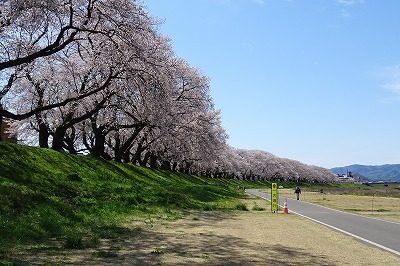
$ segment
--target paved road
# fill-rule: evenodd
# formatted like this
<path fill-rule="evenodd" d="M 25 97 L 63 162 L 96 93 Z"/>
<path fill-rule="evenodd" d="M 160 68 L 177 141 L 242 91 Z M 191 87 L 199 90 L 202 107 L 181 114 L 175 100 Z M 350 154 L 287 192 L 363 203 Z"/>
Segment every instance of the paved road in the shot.
<path fill-rule="evenodd" d="M 287 199 L 287 202 L 289 213 L 294 213 L 302 216 L 349 235 L 358 239 L 386 250 L 400 256 L 400 223 L 389 222 L 376 219 L 339 211 L 313 204 L 295 200 Z M 258 196 L 267 200 L 270 200 L 270 194 L 261 192 L 253 189 L 249 189 L 245 191 L 253 195 Z"/>

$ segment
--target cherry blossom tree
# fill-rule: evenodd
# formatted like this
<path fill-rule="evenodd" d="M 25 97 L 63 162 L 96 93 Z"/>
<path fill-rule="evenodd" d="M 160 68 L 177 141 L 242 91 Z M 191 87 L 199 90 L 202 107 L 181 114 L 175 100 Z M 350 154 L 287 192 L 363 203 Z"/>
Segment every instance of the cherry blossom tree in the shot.
<path fill-rule="evenodd" d="M 333 180 L 334 176 L 326 169 L 305 165 L 293 160 L 279 158 L 267 152 L 232 148 L 226 143 L 227 135 L 221 125 L 220 112 L 214 108 L 208 78 L 173 53 L 169 39 L 159 33 L 155 21 L 137 0 L 1 0 L 0 5 L 0 125 L 4 117 L 11 122 L 11 130 L 16 130 L 28 140 L 36 142 L 40 147 L 47 147 L 72 153 L 87 152 L 94 156 L 156 168 L 178 171 L 211 177 L 257 180 L 313 181 L 322 182 Z"/>
<path fill-rule="evenodd" d="M 65 50 L 76 50 L 82 57 L 90 50 L 95 53 L 110 51 L 108 59 L 117 59 L 122 56 L 120 47 L 121 43 L 132 47 L 129 55 L 125 54 L 123 58 L 139 57 L 143 49 L 141 43 L 145 41 L 143 37 L 153 33 L 153 27 L 154 23 L 150 18 L 135 1 L 121 0 L 108 1 L 102 0 L 41 1 L 35 0 L 26 1 L 16 0 L 2 1 L 0 7 L 3 24 L 0 34 L 0 46 L 4 48 L 0 50 L 0 75 L 3 88 L 0 93 L 0 117 L 5 117 L 17 120 L 22 120 L 34 116 L 40 112 L 64 106 L 74 101 L 83 99 L 102 89 L 94 90 L 56 102 L 31 109 L 23 113 L 18 113 L 6 102 L 11 98 L 6 95 L 11 94 L 15 97 L 13 91 L 13 84 L 20 78 L 26 77 L 25 73 L 20 74 L 27 68 L 37 67 L 50 56 L 55 55 L 60 56 L 60 53 L 70 53 Z M 96 60 L 104 60 L 108 62 L 106 57 Z M 130 33 L 127 29 L 131 29 Z"/>

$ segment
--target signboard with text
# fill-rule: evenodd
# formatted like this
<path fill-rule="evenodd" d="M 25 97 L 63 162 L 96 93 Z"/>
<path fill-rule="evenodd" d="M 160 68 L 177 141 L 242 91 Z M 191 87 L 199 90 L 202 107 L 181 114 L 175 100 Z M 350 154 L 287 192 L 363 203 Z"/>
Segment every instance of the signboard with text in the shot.
<path fill-rule="evenodd" d="M 272 183 L 271 192 L 271 211 L 273 212 L 277 212 L 278 210 L 278 188 L 277 183 Z"/>

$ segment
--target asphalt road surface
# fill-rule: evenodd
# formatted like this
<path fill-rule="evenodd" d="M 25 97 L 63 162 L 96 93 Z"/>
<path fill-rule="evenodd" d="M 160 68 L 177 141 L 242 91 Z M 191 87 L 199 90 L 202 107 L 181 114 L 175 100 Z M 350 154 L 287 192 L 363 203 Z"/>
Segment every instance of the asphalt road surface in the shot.
<path fill-rule="evenodd" d="M 400 223 L 390 222 L 358 215 L 335 210 L 314 204 L 291 199 L 287 199 L 287 202 L 289 213 L 294 213 L 329 227 L 363 241 L 393 253 L 400 256 Z M 249 189 L 245 192 L 263 198 L 270 201 L 270 194 L 253 189 Z M 283 204 L 282 198 L 279 203 Z"/>

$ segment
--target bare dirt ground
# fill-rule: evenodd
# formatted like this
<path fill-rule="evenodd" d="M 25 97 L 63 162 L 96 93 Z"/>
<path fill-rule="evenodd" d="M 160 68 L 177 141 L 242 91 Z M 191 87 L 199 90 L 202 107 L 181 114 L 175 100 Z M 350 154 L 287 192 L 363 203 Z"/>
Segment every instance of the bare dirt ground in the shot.
<path fill-rule="evenodd" d="M 100 246 L 94 249 L 76 250 L 65 250 L 61 248 L 44 248 L 18 251 L 14 255 L 21 261 L 25 261 L 31 264 L 41 264 L 45 263 L 56 264 L 89 265 L 400 265 L 400 257 L 374 247 L 369 246 L 342 234 L 292 214 L 287 215 L 270 213 L 266 201 L 253 198 L 243 200 L 248 207 L 250 211 L 218 212 L 192 212 L 184 218 L 176 221 L 170 222 L 159 220 L 151 223 L 135 220 L 128 222 L 121 235 L 113 239 L 101 240 Z M 259 211 L 261 206 L 268 210 Z"/>

